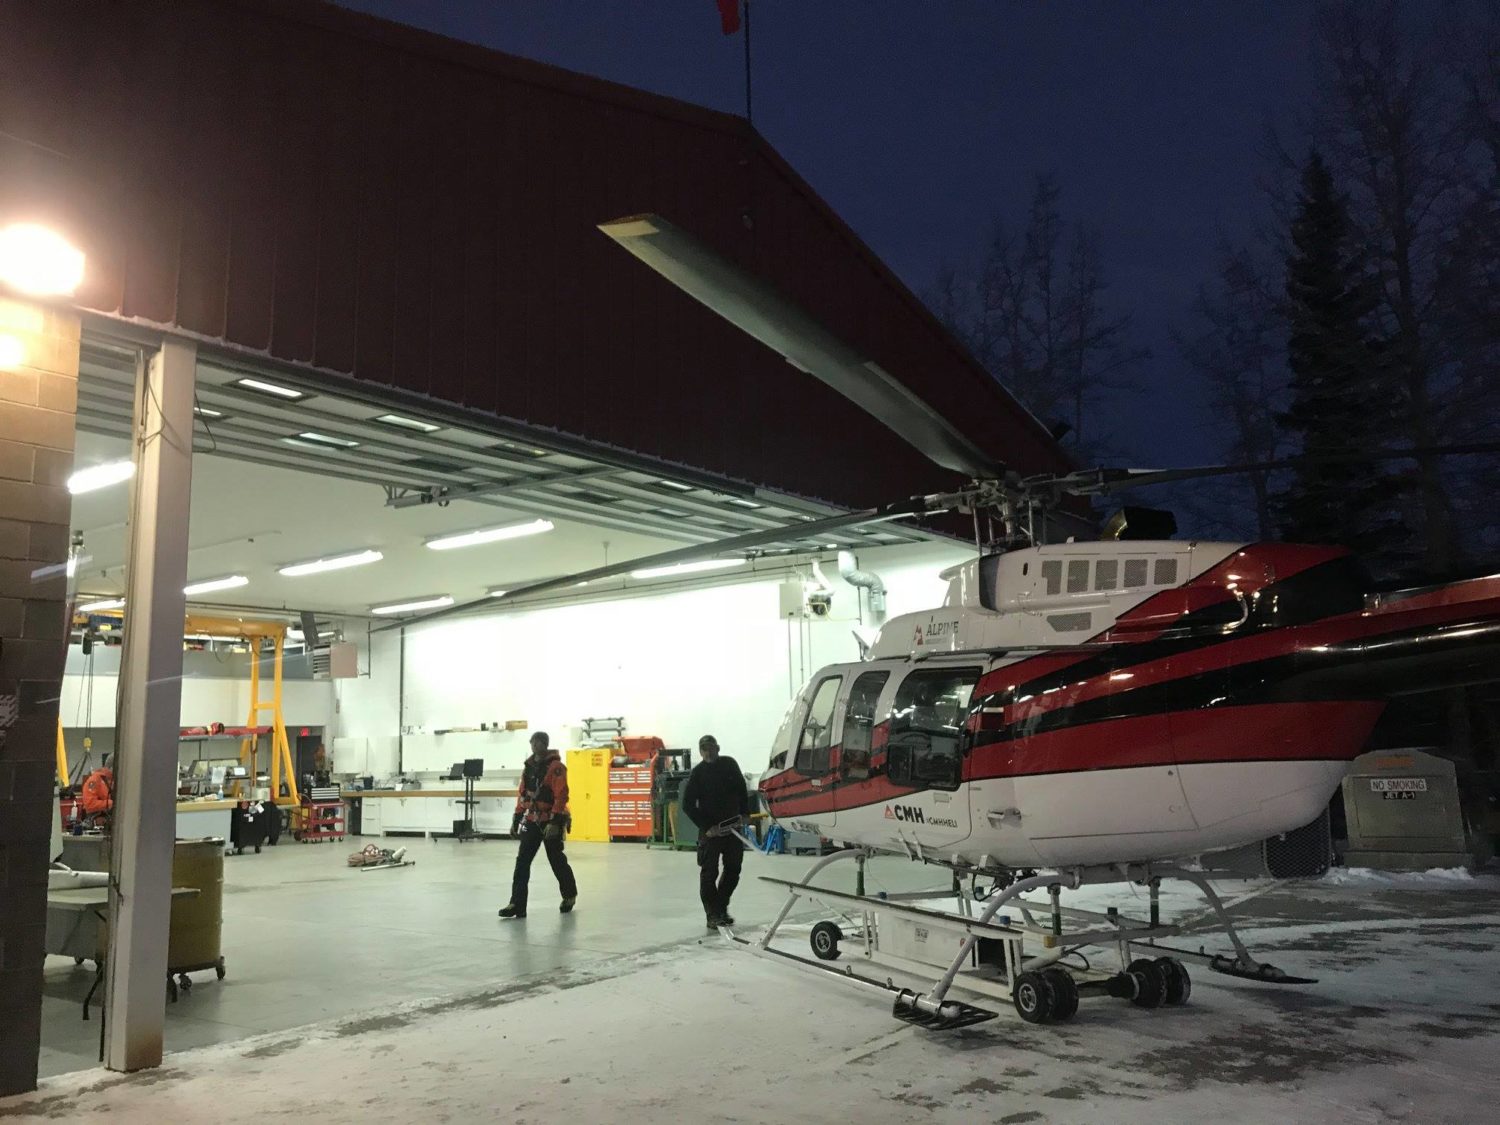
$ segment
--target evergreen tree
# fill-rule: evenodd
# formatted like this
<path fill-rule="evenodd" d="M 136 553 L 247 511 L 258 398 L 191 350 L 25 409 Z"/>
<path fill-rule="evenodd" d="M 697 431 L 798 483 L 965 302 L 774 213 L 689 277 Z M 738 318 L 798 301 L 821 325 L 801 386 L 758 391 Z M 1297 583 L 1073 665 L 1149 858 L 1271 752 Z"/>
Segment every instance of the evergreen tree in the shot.
<path fill-rule="evenodd" d="M 1365 557 L 1376 571 L 1394 571 L 1402 561 L 1404 532 L 1394 515 L 1400 485 L 1376 464 L 1316 461 L 1366 453 L 1390 446 L 1400 401 L 1386 349 L 1371 327 L 1378 294 L 1354 244 L 1346 197 L 1339 193 L 1321 156 L 1314 152 L 1306 163 L 1291 229 L 1283 313 L 1288 324 L 1289 407 L 1277 419 L 1287 432 L 1296 453 L 1316 460 L 1293 471 L 1287 488 L 1275 497 L 1275 511 L 1282 535 L 1290 541 L 1345 545 Z"/>

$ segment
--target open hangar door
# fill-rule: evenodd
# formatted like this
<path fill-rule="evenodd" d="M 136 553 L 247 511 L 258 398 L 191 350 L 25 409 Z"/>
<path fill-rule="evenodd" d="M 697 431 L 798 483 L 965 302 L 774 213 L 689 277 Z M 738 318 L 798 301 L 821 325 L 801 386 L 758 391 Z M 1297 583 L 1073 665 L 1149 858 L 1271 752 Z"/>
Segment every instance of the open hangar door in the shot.
<path fill-rule="evenodd" d="M 344 790 L 370 784 L 390 798 L 362 797 L 364 837 L 345 823 L 332 848 L 270 847 L 225 859 L 219 944 L 227 971 L 168 1006 L 167 1048 L 178 1049 L 308 1022 L 298 999 L 312 978 L 358 1009 L 494 977 L 464 945 L 466 928 L 493 924 L 489 900 L 504 893 L 510 846 L 458 849 L 450 829 L 465 814 L 487 836 L 504 833 L 530 730 L 549 729 L 557 747 L 582 744 L 590 716 L 625 716 L 629 731 L 684 745 L 711 729 L 749 772 L 760 770 L 787 699 L 819 665 L 857 654 L 856 632 L 876 625 L 858 589 L 838 584 L 836 553 L 849 549 L 885 576 L 895 611 L 936 602 L 943 589 L 936 572 L 964 555 L 961 547 L 896 523 L 768 546 L 712 567 L 634 574 L 409 629 L 382 629 L 411 613 L 624 559 L 836 513 L 831 507 L 605 451 L 555 433 L 488 429 L 443 408 L 377 396 L 280 368 L 253 367 L 203 352 L 197 358 L 177 835 L 220 833 L 194 798 L 268 795 L 273 737 L 253 734 L 256 758 L 239 791 L 229 792 L 244 736 L 230 732 L 269 723 L 251 712 L 253 663 L 265 698 L 274 674 L 271 644 L 220 630 L 196 631 L 191 621 L 268 622 L 284 629 L 280 701 L 291 753 L 278 793 L 308 780 L 296 746 L 320 739 L 327 782 Z M 119 631 L 128 627 L 126 495 L 138 348 L 105 330 L 85 333 L 80 372 L 76 468 L 109 482 L 73 495 L 73 626 L 61 706 L 60 769 L 77 788 L 113 751 Z M 47 958 L 43 1074 L 95 1066 L 98 1025 L 79 1018 L 94 975 L 73 949 Z M 370 888 L 345 866 L 345 854 L 368 842 L 412 846 L 414 840 L 377 839 L 384 832 L 436 837 L 418 878 Z M 392 919 L 416 917 L 432 927 L 433 960 L 418 972 L 383 931 Z M 831 614 L 786 613 L 788 588 L 835 585 Z M 452 764 L 476 757 L 485 764 L 467 815 Z"/>

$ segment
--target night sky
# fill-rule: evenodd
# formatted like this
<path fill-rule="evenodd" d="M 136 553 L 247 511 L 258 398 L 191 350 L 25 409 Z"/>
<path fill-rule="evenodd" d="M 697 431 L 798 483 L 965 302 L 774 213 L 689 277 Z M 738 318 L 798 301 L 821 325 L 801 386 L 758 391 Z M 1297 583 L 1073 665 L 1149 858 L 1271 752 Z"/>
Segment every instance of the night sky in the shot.
<path fill-rule="evenodd" d="M 1139 341 L 1152 349 L 1144 393 L 1119 404 L 1118 444 L 1140 464 L 1173 465 L 1218 460 L 1201 401 L 1171 343 L 1170 328 L 1185 325 L 1196 287 L 1212 276 L 1219 242 L 1247 238 L 1264 214 L 1258 183 L 1267 125 L 1291 128 L 1311 92 L 1310 4 L 1299 0 L 1057 3 L 954 0 L 920 4 L 847 0 L 753 0 L 754 123 L 761 132 L 915 291 L 926 291 L 942 262 L 975 257 L 996 218 L 1022 223 L 1035 173 L 1050 170 L 1061 180 L 1065 216 L 1099 229 L 1113 310 L 1132 314 Z M 619 0 L 340 0 L 344 5 L 465 40 L 722 110 L 744 113 L 743 40 L 723 35 L 713 0 L 674 0 L 669 4 Z"/>

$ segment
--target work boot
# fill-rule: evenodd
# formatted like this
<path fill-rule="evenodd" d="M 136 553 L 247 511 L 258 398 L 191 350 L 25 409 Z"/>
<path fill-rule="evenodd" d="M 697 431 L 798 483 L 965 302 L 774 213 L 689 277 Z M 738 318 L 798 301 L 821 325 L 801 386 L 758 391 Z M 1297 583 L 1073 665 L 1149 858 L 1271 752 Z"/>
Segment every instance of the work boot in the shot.
<path fill-rule="evenodd" d="M 509 904 L 497 912 L 499 917 L 508 919 L 513 918 L 526 918 L 526 911 L 512 904 Z"/>
<path fill-rule="evenodd" d="M 719 928 L 720 922 L 719 917 L 712 915 L 706 916 L 706 929 L 710 931 L 715 931 Z"/>
<path fill-rule="evenodd" d="M 571 912 L 576 902 L 576 896 L 566 897 L 562 899 L 559 908 L 560 913 L 566 914 Z"/>
<path fill-rule="evenodd" d="M 719 920 L 720 925 L 731 926 L 735 925 L 735 919 L 726 912 L 720 915 L 718 920 Z"/>

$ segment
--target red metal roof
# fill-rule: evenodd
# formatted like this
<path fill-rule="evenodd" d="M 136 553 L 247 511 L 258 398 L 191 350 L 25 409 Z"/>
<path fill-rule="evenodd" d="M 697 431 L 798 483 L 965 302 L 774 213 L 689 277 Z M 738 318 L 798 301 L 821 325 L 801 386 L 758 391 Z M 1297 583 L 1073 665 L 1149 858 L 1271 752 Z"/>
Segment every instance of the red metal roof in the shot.
<path fill-rule="evenodd" d="M 48 213 L 72 229 L 89 254 L 89 277 L 77 303 L 89 310 L 189 331 L 206 340 L 797 493 L 849 504 L 877 502 L 943 484 L 943 475 L 883 427 L 644 269 L 595 230 L 596 223 L 631 213 L 657 211 L 768 278 L 950 418 L 984 449 L 1028 472 L 1066 464 L 1044 431 L 954 343 L 923 306 L 743 120 L 306 0 L 149 1 L 71 6 L 0 0 L 0 216 Z"/>

